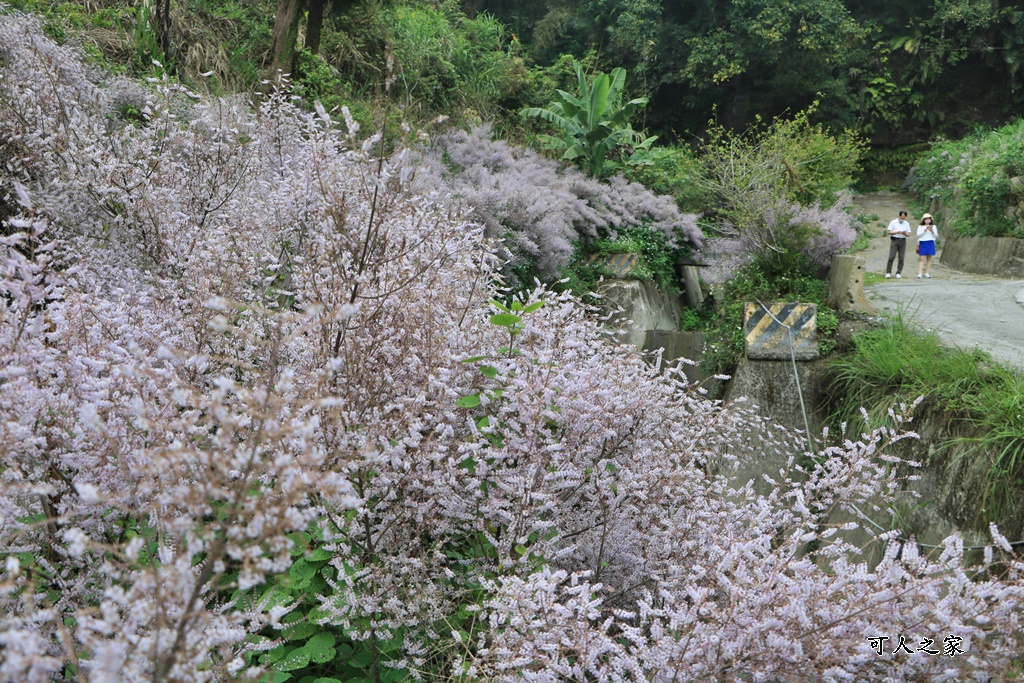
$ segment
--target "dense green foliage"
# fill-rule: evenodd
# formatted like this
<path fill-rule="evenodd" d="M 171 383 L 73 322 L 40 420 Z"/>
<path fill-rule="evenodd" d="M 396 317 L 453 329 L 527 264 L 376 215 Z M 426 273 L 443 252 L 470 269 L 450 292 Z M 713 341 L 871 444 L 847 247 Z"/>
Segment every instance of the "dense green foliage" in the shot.
<path fill-rule="evenodd" d="M 557 3 L 544 0 L 481 0 L 466 5 L 491 12 L 520 36 L 529 55 L 543 64 L 566 52 L 578 55 L 595 48 L 605 63 L 634 69 L 652 101 L 651 121 L 659 131 L 674 129 L 681 134 L 701 127 L 711 106 L 719 104 L 723 124 L 743 127 L 756 113 L 769 118 L 790 107 L 802 108 L 821 98 L 821 118 L 841 126 L 855 126 L 885 144 L 924 141 L 931 130 L 942 129 L 955 133 L 979 120 L 1000 121 L 1020 106 L 1021 91 L 1013 86 L 1024 60 L 1024 22 L 1019 4 L 1010 0 L 921 0 L 853 2 L 846 0 L 779 0 L 775 2 L 700 0 L 672 4 L 661 0 L 573 0 Z"/>
<path fill-rule="evenodd" d="M 926 203 L 937 199 L 944 208 L 940 217 L 955 234 L 964 235 L 1024 237 L 1024 120 L 1017 121 L 992 131 L 979 130 L 959 141 L 947 141 L 936 144 L 917 166 L 914 189 Z"/>
<path fill-rule="evenodd" d="M 985 498 L 981 505 L 983 522 L 995 520 L 1015 498 L 1024 482 L 1024 376 L 992 363 L 987 354 L 978 350 L 968 351 L 944 347 L 935 333 L 914 330 L 900 315 L 883 325 L 854 335 L 852 352 L 836 356 L 832 361 L 830 390 L 834 423 L 861 423 L 861 409 L 866 409 L 870 426 L 890 422 L 893 405 L 910 404 L 921 396 L 928 407 L 946 413 L 949 419 L 957 419 L 972 427 L 976 436 L 951 438 L 945 447 L 957 445 L 973 458 L 984 460 L 982 488 Z"/>
<path fill-rule="evenodd" d="M 539 118 L 552 124 L 560 131 L 560 136 L 543 136 L 542 141 L 547 148 L 559 151 L 562 159 L 577 162 L 590 176 L 599 178 L 613 173 L 621 167 L 614 157 L 621 157 L 626 164 L 635 163 L 634 158 L 647 152 L 656 138 L 644 136 L 631 128 L 631 119 L 647 102 L 647 98 L 638 98 L 623 102 L 626 73 L 622 68 L 613 69 L 610 74 L 598 72 L 588 79 L 581 64 L 575 61 L 573 65 L 577 76 L 576 94 L 557 89 L 553 101 L 545 108 L 530 107 L 523 110 L 523 116 Z"/>
<path fill-rule="evenodd" d="M 776 259 L 759 259 L 741 269 L 714 295 L 712 305 L 702 314 L 703 322 L 698 326 L 691 318 L 684 322 L 684 327 L 703 329 L 707 338 L 707 351 L 704 361 L 705 370 L 714 373 L 732 373 L 744 353 L 743 315 L 745 302 L 758 302 L 789 301 L 815 304 L 817 308 L 817 327 L 819 351 L 827 357 L 836 347 L 835 334 L 839 321 L 837 313 L 828 303 L 827 283 L 821 277 L 820 267 L 794 251 L 784 265 Z"/>
<path fill-rule="evenodd" d="M 593 290 L 599 278 L 616 276 L 600 265 L 588 265 L 588 258 L 592 256 L 608 256 L 618 254 L 638 254 L 637 263 L 625 274 L 624 278 L 656 282 L 670 291 L 677 290 L 676 262 L 691 258 L 690 249 L 685 246 L 669 246 L 664 234 L 643 226 L 620 228 L 615 239 L 599 238 L 582 243 L 572 266 L 564 273 L 566 280 L 557 287 L 579 292 L 588 292 Z"/>
<path fill-rule="evenodd" d="M 328 2 L 319 49 L 294 52 L 293 78 L 306 82 L 306 93 L 353 106 L 362 99 L 368 112 L 386 92 L 425 119 L 441 113 L 457 120 L 483 118 L 522 135 L 516 114 L 523 108 L 547 103 L 556 88 L 573 90 L 575 75 L 567 64 L 580 59 L 588 72 L 624 67 L 631 76 L 624 85 L 630 97 L 651 99 L 640 129 L 651 128 L 664 139 L 682 140 L 705 127 L 708 112 L 717 107 L 720 124 L 742 129 L 759 115 L 765 119 L 821 101 L 815 118 L 838 128 L 853 127 L 885 145 L 925 142 L 936 131 L 956 136 L 978 123 L 1000 123 L 1021 107 L 1023 91 L 1015 86 L 1024 56 L 1024 12 L 1011 0 L 907 0 L 899 3 L 790 0 L 769 3 L 708 0 L 668 3 L 661 0 L 462 0 L 336 0 Z M 154 58 L 194 85 L 204 83 L 215 91 L 248 90 L 258 85 L 271 62 L 275 1 L 176 0 L 172 3 L 168 50 L 162 50 L 152 27 L 156 3 L 13 0 L 13 7 L 45 14 L 51 34 L 66 41 L 73 33 L 91 55 L 115 68 L 148 74 Z M 306 31 L 305 9 L 298 14 L 298 35 Z"/>
<path fill-rule="evenodd" d="M 643 164 L 626 167 L 622 172 L 632 181 L 641 183 L 659 195 L 669 195 L 675 198 L 681 210 L 688 212 L 703 212 L 708 205 L 710 199 L 707 193 L 697 181 L 701 174 L 700 160 L 694 150 L 687 146 L 656 146 L 647 154 Z"/>

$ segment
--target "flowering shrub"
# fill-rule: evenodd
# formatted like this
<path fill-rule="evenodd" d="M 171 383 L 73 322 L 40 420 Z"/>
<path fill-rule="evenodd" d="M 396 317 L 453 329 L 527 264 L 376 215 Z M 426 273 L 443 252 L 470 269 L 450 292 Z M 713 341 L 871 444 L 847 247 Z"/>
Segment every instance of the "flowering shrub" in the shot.
<path fill-rule="evenodd" d="M 833 256 L 843 252 L 850 247 L 857 235 L 847 210 L 852 204 L 850 194 L 844 193 L 828 208 L 824 209 L 817 205 L 806 207 L 783 200 L 776 201 L 772 207 L 764 211 L 763 221 L 733 235 L 708 239 L 704 251 L 709 257 L 710 266 L 704 273 L 704 279 L 711 284 L 723 284 L 744 267 L 756 261 L 768 269 L 781 275 L 791 273 L 799 267 L 798 261 L 817 266 L 828 266 Z"/>
<path fill-rule="evenodd" d="M 615 237 L 619 228 L 642 225 L 663 234 L 670 245 L 700 246 L 702 237 L 694 215 L 680 213 L 672 197 L 655 195 L 641 185 L 615 175 L 604 183 L 546 158 L 527 148 L 517 148 L 505 142 L 491 140 L 489 126 L 479 126 L 467 132 L 455 132 L 443 138 L 434 153 L 432 168 L 442 171 L 446 160 L 450 168 L 444 176 L 453 193 L 473 209 L 472 217 L 483 224 L 489 236 L 503 238 L 513 264 L 534 261 L 540 274 L 545 277 L 556 276 L 569 263 L 579 240 L 598 237 Z"/>
<path fill-rule="evenodd" d="M 523 301 L 490 301 L 495 264 L 481 233 L 444 194 L 413 190 L 418 168 L 407 151 L 374 158 L 375 136 L 360 145 L 321 109 L 310 115 L 276 92 L 253 109 L 218 99 L 179 108 L 167 83 L 141 106 L 142 120 L 111 125 L 108 91 L 90 80 L 72 54 L 43 38 L 33 20 L 5 14 L 0 19 L 0 143 L 10 156 L 1 182 L 16 213 L 5 218 L 0 265 L 0 681 L 398 680 L 406 677 L 475 680 L 781 680 L 795 675 L 824 680 L 982 678 L 1005 669 L 1022 649 L 1020 563 L 995 529 L 1001 562 L 967 572 L 956 536 L 933 558 L 893 531 L 873 538 L 887 549 L 879 566 L 869 568 L 832 514 L 888 501 L 900 482 L 886 445 L 907 435 L 878 431 L 765 474 L 773 486 L 766 495 L 730 478 L 731 462 L 773 448 L 793 449 L 790 436 L 684 384 L 677 368 L 661 368 L 608 341 L 598 321 L 572 297 L 539 290 Z M 877 656 L 867 637 L 948 633 L 963 639 L 963 657 Z"/>
<path fill-rule="evenodd" d="M 722 281 L 745 264 L 757 260 L 767 262 L 770 268 L 783 271 L 794 258 L 805 258 L 815 263 L 827 264 L 833 255 L 843 252 L 852 244 L 856 234 L 845 211 L 851 200 L 846 188 L 850 187 L 864 143 L 852 133 L 833 134 L 809 122 L 813 106 L 788 120 L 777 118 L 763 128 L 756 125 L 741 133 L 734 133 L 716 125 L 711 126 L 698 158 L 703 171 L 693 179 L 713 201 L 709 220 L 721 242 L 707 250 L 706 258 L 713 266 L 712 281 Z"/>

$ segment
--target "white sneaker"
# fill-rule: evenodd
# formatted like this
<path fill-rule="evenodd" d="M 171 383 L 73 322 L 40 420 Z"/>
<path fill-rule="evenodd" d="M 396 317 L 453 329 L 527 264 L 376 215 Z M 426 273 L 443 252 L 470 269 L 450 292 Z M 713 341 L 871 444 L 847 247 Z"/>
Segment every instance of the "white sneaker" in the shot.
<path fill-rule="evenodd" d="M 890 279 L 891 276 L 890 273 L 887 272 L 885 275 L 886 280 L 887 279 Z"/>
<path fill-rule="evenodd" d="M 925 274 L 925 278 L 931 279 L 929 278 L 931 278 L 930 274 Z"/>
<path fill-rule="evenodd" d="M 898 279 L 902 279 L 900 278 L 902 277 L 900 273 L 897 273 L 895 277 Z"/>
<path fill-rule="evenodd" d="M 918 279 L 921 279 L 923 275 L 919 274 L 917 276 Z"/>

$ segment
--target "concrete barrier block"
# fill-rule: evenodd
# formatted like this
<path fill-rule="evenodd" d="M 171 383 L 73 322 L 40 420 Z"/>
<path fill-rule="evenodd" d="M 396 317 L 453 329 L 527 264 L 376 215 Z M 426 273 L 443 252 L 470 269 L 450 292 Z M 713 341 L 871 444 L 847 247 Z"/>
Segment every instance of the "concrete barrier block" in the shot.
<path fill-rule="evenodd" d="M 866 274 L 866 260 L 863 256 L 849 255 L 840 255 L 832 259 L 828 280 L 829 290 L 829 298 L 832 304 L 840 310 L 850 310 L 873 315 L 878 312 L 873 305 L 867 300 L 864 289 Z"/>
<path fill-rule="evenodd" d="M 816 336 L 816 305 L 804 303 L 780 303 L 776 302 L 763 306 L 758 303 L 746 303 L 744 313 L 744 331 L 746 356 L 751 359 L 772 360 L 788 360 L 793 356 L 798 360 L 815 360 L 820 356 Z"/>

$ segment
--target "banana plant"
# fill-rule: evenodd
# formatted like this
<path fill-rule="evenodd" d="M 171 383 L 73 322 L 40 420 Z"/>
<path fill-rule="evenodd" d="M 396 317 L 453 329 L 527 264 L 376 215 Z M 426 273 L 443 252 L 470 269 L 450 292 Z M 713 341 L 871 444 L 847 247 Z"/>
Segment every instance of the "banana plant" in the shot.
<path fill-rule="evenodd" d="M 579 163 L 590 175 L 598 178 L 611 174 L 620 166 L 612 157 L 618 156 L 627 161 L 638 159 L 644 152 L 648 151 L 657 136 L 647 137 L 631 128 L 630 119 L 648 102 L 648 98 L 636 98 L 623 103 L 624 87 L 626 72 L 623 68 L 614 68 L 610 75 L 600 72 L 595 73 L 593 81 L 589 83 L 581 64 L 573 61 L 579 84 L 577 96 L 558 89 L 553 101 L 545 108 L 526 108 L 520 113 L 525 117 L 536 117 L 554 124 L 561 130 L 562 137 L 547 135 L 541 136 L 542 143 L 550 149 L 564 151 L 561 158 Z"/>

